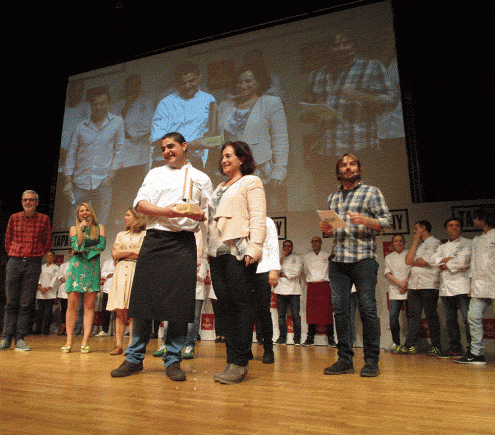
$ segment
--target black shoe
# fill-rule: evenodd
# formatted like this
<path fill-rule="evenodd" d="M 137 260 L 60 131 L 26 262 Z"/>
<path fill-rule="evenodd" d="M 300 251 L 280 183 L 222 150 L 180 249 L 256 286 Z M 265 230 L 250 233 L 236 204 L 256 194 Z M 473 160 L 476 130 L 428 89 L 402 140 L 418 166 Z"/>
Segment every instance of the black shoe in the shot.
<path fill-rule="evenodd" d="M 314 339 L 308 338 L 307 338 L 302 345 L 303 346 L 313 346 L 314 344 Z"/>
<path fill-rule="evenodd" d="M 139 372 L 143 370 L 143 363 L 141 362 L 137 364 L 135 364 L 131 363 L 126 360 L 125 360 L 120 367 L 114 370 L 110 373 L 112 377 L 124 377 L 129 376 L 135 373 Z"/>
<path fill-rule="evenodd" d="M 286 344 L 286 338 L 279 337 L 277 341 L 276 340 L 275 344 Z"/>
<path fill-rule="evenodd" d="M 324 369 L 324 374 L 329 375 L 350 374 L 356 373 L 355 372 L 352 362 L 349 364 L 343 362 L 343 361 L 339 360 L 331 366 Z"/>
<path fill-rule="evenodd" d="M 379 376 L 380 372 L 377 362 L 365 362 L 365 364 L 361 370 L 360 372 L 360 376 L 365 377 L 375 377 Z"/>
<path fill-rule="evenodd" d="M 265 350 L 265 351 L 262 358 L 262 362 L 265 364 L 273 364 L 274 362 L 274 354 L 273 350 L 269 351 L 270 350 Z"/>
<path fill-rule="evenodd" d="M 455 360 L 456 363 L 465 364 L 484 365 L 486 364 L 486 360 L 484 355 L 478 355 L 480 356 L 475 355 L 470 352 L 469 351 L 466 355 L 461 358 Z"/>
<path fill-rule="evenodd" d="M 176 381 L 184 381 L 186 380 L 186 376 L 185 372 L 181 369 L 180 364 L 179 362 L 175 362 L 171 364 L 166 368 L 166 374 L 171 380 Z"/>
<path fill-rule="evenodd" d="M 444 352 L 443 351 L 438 354 L 438 358 L 443 359 L 455 359 L 460 358 L 462 357 L 462 353 L 461 351 L 453 350 L 448 350 Z"/>

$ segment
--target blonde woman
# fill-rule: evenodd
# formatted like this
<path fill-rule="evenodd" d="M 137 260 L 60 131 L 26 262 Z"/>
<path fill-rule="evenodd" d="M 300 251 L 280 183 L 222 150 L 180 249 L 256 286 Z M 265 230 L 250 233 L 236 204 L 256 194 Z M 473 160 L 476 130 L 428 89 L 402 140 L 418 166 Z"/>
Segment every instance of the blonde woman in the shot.
<path fill-rule="evenodd" d="M 72 349 L 77 312 L 81 294 L 83 295 L 84 312 L 83 323 L 83 338 L 81 344 L 81 352 L 86 354 L 90 351 L 88 343 L 93 324 L 95 303 L 96 297 L 100 287 L 100 254 L 106 247 L 105 228 L 99 224 L 92 208 L 88 203 L 83 203 L 78 206 L 76 214 L 76 225 L 70 228 L 70 236 L 71 246 L 74 251 L 67 271 L 66 290 L 68 297 L 68 303 L 66 317 L 67 340 L 65 346 L 61 348 L 63 353 L 69 353 Z"/>
<path fill-rule="evenodd" d="M 132 208 L 129 208 L 126 212 L 124 219 L 126 230 L 118 233 L 112 249 L 112 255 L 114 260 L 118 261 L 111 285 L 108 297 L 107 311 L 116 311 L 116 348 L 109 354 L 114 355 L 119 355 L 123 353 L 123 339 L 128 316 L 129 301 L 136 263 L 143 240 L 146 233 L 146 217 Z M 129 330 L 130 336 L 129 343 L 132 343 L 132 319 L 129 319 Z"/>

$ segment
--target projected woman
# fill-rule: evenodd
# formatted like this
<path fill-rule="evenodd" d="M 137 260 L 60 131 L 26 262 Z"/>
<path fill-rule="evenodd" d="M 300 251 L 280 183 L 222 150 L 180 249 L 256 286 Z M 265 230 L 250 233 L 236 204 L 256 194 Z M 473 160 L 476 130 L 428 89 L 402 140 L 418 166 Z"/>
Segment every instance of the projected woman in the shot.
<path fill-rule="evenodd" d="M 219 107 L 219 128 L 223 133 L 225 141 L 242 141 L 248 143 L 253 155 L 257 168 L 256 173 L 262 180 L 266 188 L 268 207 L 274 206 L 282 193 L 282 182 L 286 179 L 289 150 L 287 123 L 283 105 L 280 97 L 263 94 L 269 89 L 271 82 L 270 75 L 265 67 L 259 63 L 244 63 L 236 72 L 233 78 L 232 89 L 232 98 L 221 103 Z"/>
<path fill-rule="evenodd" d="M 68 303 L 66 317 L 67 342 L 61 349 L 63 353 L 71 353 L 78 307 L 81 295 L 83 295 L 84 310 L 83 325 L 83 338 L 81 344 L 81 352 L 86 354 L 90 351 L 88 343 L 92 328 L 94 317 L 95 300 L 100 287 L 100 254 L 106 247 L 105 228 L 99 224 L 92 208 L 89 204 L 83 203 L 78 206 L 76 214 L 76 225 L 70 228 L 70 236 L 71 246 L 74 251 L 67 273 L 66 290 L 68 297 Z"/>

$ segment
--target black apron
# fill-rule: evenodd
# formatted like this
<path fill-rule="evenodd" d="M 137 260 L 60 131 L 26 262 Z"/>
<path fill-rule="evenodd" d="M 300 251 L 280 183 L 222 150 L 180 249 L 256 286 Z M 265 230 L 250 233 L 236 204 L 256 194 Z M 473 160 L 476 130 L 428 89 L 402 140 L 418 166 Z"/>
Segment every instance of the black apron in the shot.
<path fill-rule="evenodd" d="M 194 234 L 190 231 L 172 232 L 151 229 L 147 231 L 138 258 L 131 292 L 129 310 L 129 317 L 133 318 L 190 323 L 194 321 L 195 307 L 197 260 L 197 252 Z"/>

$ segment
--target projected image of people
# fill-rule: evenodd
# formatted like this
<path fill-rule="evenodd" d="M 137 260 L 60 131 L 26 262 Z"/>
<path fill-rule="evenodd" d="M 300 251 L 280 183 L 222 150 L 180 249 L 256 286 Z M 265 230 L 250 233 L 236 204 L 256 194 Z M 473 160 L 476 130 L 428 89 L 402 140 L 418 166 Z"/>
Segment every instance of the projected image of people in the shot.
<path fill-rule="evenodd" d="M 88 92 L 88 101 L 90 102 L 91 114 L 90 118 L 79 123 L 72 136 L 67 154 L 64 172 L 66 177 L 63 190 L 72 204 L 79 204 L 83 202 L 91 203 L 99 213 L 101 223 L 106 224 L 109 216 L 113 190 L 112 180 L 116 172 L 121 166 L 124 137 L 124 123 L 122 118 L 109 112 L 110 96 L 106 88 L 102 87 Z"/>
<path fill-rule="evenodd" d="M 249 143 L 266 194 L 268 214 L 275 216 L 312 211 L 326 206 L 329 186 L 335 183 L 332 170 L 340 155 L 354 151 L 373 171 L 367 175 L 375 185 L 395 187 L 385 193 L 392 202 L 409 196 L 407 155 L 392 10 L 386 2 L 317 16 L 260 31 L 169 50 L 74 76 L 69 79 L 60 158 L 60 170 L 66 176 L 58 178 L 54 222 L 57 231 L 67 231 L 72 223 L 75 204 L 83 201 L 91 203 L 112 238 L 117 234 L 130 197 L 134 197 L 149 170 L 164 164 L 160 146 L 162 136 L 171 131 L 178 132 L 188 139 L 187 158 L 194 167 L 205 172 L 216 186 L 225 179 L 218 169 L 221 145 L 232 140 Z"/>
<path fill-rule="evenodd" d="M 309 103 L 325 105 L 328 110 L 320 113 L 315 121 L 322 134 L 322 142 L 318 151 L 322 155 L 340 155 L 346 151 L 360 151 L 366 148 L 375 148 L 379 147 L 376 118 L 383 110 L 392 110 L 395 100 L 395 91 L 384 67 L 379 61 L 364 59 L 360 59 L 355 51 L 353 41 L 347 33 L 339 32 L 329 43 L 325 67 L 310 73 L 309 86 L 304 100 Z"/>
<path fill-rule="evenodd" d="M 70 141 L 73 133 L 78 124 L 82 121 L 89 118 L 91 114 L 89 103 L 85 100 L 85 84 L 83 80 L 79 80 L 77 81 L 69 82 L 67 89 L 66 103 L 62 130 L 61 145 L 61 154 L 60 161 L 65 162 L 67 151 L 70 145 Z"/>
<path fill-rule="evenodd" d="M 232 98 L 222 102 L 219 107 L 218 121 L 220 130 L 223 134 L 225 141 L 234 141 L 239 140 L 248 143 L 253 154 L 257 167 L 257 175 L 263 180 L 267 193 L 268 208 L 273 210 L 285 204 L 284 191 L 282 184 L 286 177 L 289 152 L 289 144 L 286 117 L 282 101 L 279 97 L 265 94 L 271 85 L 270 73 L 259 63 L 248 63 L 238 68 L 233 78 L 232 91 Z"/>
<path fill-rule="evenodd" d="M 353 37 L 348 31 L 338 31 L 328 42 L 327 48 L 324 52 L 324 66 L 311 72 L 308 78 L 308 87 L 303 98 L 302 111 L 302 121 L 311 125 L 318 141 L 312 147 L 312 155 L 319 157 L 312 160 L 315 165 L 311 171 L 319 176 L 325 173 L 320 168 L 333 166 L 337 156 L 347 152 L 376 151 L 380 150 L 380 141 L 378 136 L 377 117 L 385 112 L 393 110 L 397 103 L 396 88 L 392 83 L 383 64 L 379 61 L 365 58 L 358 55 Z"/>
<path fill-rule="evenodd" d="M 188 158 L 194 167 L 202 169 L 209 153 L 201 139 L 214 134 L 210 118 L 216 110 L 215 97 L 199 89 L 201 76 L 199 67 L 195 63 L 185 62 L 176 66 L 174 73 L 174 80 L 176 91 L 159 102 L 152 120 L 151 140 L 153 144 L 158 143 L 164 135 L 171 131 L 177 132 L 188 138 Z M 157 156 L 154 160 L 164 160 L 161 156 Z"/>
<path fill-rule="evenodd" d="M 142 79 L 140 74 L 132 74 L 127 76 L 123 85 L 120 97 L 111 110 L 114 113 L 119 115 L 123 118 L 125 135 L 124 139 L 123 168 L 132 168 L 142 180 L 151 167 L 151 147 L 149 141 L 152 119 L 154 110 L 153 103 L 149 96 L 142 92 Z M 125 169 L 127 174 L 132 169 Z"/>

